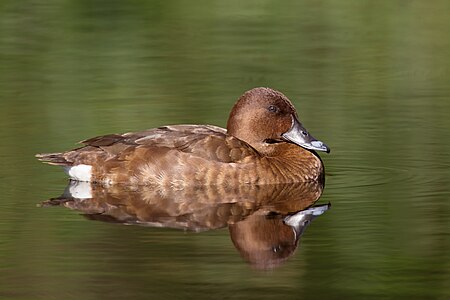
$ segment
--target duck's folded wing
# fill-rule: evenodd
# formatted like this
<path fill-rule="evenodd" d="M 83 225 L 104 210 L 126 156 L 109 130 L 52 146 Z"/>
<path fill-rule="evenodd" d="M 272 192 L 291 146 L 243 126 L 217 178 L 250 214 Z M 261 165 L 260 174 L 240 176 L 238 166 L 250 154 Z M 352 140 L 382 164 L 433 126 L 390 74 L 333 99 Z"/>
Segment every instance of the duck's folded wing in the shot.
<path fill-rule="evenodd" d="M 188 153 L 194 156 L 203 158 L 209 160 L 221 162 L 237 162 L 251 155 L 258 155 L 257 151 L 253 149 L 250 145 L 232 136 L 228 136 L 225 129 L 210 125 L 171 125 L 139 132 L 126 133 L 121 135 L 114 134 L 95 137 L 81 142 L 86 146 L 77 150 L 80 151 L 99 149 L 106 152 L 109 157 L 113 157 L 120 160 L 125 159 L 132 152 L 140 148 L 163 148 Z"/>

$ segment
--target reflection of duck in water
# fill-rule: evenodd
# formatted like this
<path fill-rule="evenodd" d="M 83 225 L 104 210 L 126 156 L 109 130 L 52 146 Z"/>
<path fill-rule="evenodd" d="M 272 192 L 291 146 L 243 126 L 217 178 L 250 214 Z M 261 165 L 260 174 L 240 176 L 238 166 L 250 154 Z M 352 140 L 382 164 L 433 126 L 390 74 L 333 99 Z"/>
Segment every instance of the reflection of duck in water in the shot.
<path fill-rule="evenodd" d="M 59 205 L 80 211 L 89 219 L 127 224 L 136 224 L 153 227 L 166 227 L 197 231 L 211 230 L 228 226 L 233 243 L 247 261 L 259 268 L 268 268 L 276 266 L 292 255 L 298 244 L 301 236 L 308 223 L 328 209 L 328 205 L 311 207 L 319 198 L 323 189 L 323 184 L 317 181 L 294 184 L 272 185 L 242 185 L 232 187 L 206 186 L 186 188 L 182 190 L 156 190 L 145 186 L 135 190 L 122 186 L 114 186 L 104 187 L 100 185 L 71 181 L 62 196 L 46 201 L 43 205 Z"/>

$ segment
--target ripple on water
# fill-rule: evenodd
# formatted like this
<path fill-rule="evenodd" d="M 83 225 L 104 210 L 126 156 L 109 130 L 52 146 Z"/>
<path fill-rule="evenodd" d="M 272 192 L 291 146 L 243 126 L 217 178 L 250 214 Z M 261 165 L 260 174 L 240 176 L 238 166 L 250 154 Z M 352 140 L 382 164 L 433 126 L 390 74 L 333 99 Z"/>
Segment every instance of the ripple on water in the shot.
<path fill-rule="evenodd" d="M 407 180 L 413 180 L 413 175 L 407 168 L 390 166 L 372 165 L 362 160 L 355 160 L 354 158 L 346 157 L 337 159 L 328 165 L 326 173 L 327 177 L 327 187 L 332 187 L 334 189 L 341 189 L 365 187 L 377 186 L 394 183 Z"/>
<path fill-rule="evenodd" d="M 438 168 L 432 160 L 425 158 L 420 160 L 409 158 L 406 156 L 388 156 L 379 161 L 372 159 L 368 159 L 360 154 L 350 153 L 345 156 L 335 157 L 326 164 L 327 186 L 335 189 L 350 188 L 369 187 L 390 184 L 401 183 L 404 185 L 413 184 L 419 181 L 422 183 L 432 183 L 435 179 L 428 173 Z"/>
<path fill-rule="evenodd" d="M 377 153 L 366 153 L 353 151 L 348 153 L 344 156 L 337 156 L 325 164 L 327 173 L 326 190 L 332 190 L 339 194 L 343 194 L 351 195 L 357 189 L 366 194 L 369 190 L 380 189 L 414 191 L 413 196 L 409 195 L 410 199 L 415 198 L 431 197 L 434 195 L 441 195 L 444 193 L 449 193 L 449 189 L 445 187 L 445 181 L 448 176 L 448 165 L 445 157 L 439 157 L 423 155 L 419 156 L 408 153 L 395 152 L 384 156 L 382 160 L 373 159 L 373 157 L 377 157 Z"/>

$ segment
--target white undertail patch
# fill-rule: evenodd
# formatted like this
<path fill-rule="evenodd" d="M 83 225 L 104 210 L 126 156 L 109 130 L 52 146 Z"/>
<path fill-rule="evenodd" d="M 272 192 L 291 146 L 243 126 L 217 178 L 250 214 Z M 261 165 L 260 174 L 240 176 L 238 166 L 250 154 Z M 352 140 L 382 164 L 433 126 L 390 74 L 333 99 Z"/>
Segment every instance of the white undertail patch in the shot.
<path fill-rule="evenodd" d="M 89 182 L 91 181 L 92 173 L 92 166 L 88 165 L 81 164 L 79 165 L 74 166 L 68 167 L 70 166 L 64 167 L 65 172 L 69 175 L 71 179 L 78 181 L 82 181 Z"/>

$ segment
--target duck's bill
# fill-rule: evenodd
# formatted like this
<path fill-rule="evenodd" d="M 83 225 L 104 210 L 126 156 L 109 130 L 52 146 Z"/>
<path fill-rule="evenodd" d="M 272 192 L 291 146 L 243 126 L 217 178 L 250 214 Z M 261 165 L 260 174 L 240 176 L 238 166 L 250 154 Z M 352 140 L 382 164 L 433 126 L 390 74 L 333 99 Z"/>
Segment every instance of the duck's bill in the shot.
<path fill-rule="evenodd" d="M 296 144 L 304 148 L 309 150 L 322 151 L 328 153 L 330 152 L 330 148 L 322 142 L 316 139 L 311 135 L 308 132 L 298 120 L 293 116 L 293 121 L 290 130 L 283 134 L 282 135 L 283 138 L 288 141 Z"/>

